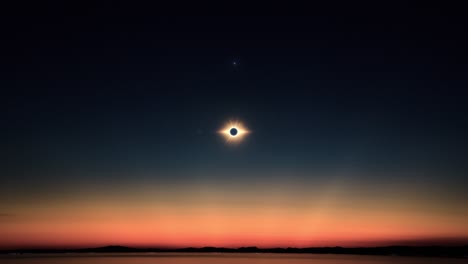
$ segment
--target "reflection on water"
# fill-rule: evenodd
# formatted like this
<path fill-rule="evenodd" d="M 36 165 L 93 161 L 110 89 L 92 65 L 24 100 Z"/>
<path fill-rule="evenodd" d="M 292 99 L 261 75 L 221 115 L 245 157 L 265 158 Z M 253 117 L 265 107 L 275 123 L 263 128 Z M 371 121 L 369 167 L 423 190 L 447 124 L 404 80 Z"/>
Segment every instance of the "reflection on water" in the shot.
<path fill-rule="evenodd" d="M 223 253 L 195 254 L 186 253 L 182 254 L 166 253 L 126 254 L 88 254 L 44 254 L 40 255 L 28 254 L 14 256 L 6 255 L 0 255 L 0 263 L 5 264 L 99 264 L 193 264 L 294 264 L 359 264 L 363 263 L 368 264 L 446 264 L 468 263 L 466 259 L 423 258 L 417 257 L 374 256 L 336 255 L 328 254 L 324 255 L 314 254 L 245 254 L 238 253 L 232 254 Z"/>

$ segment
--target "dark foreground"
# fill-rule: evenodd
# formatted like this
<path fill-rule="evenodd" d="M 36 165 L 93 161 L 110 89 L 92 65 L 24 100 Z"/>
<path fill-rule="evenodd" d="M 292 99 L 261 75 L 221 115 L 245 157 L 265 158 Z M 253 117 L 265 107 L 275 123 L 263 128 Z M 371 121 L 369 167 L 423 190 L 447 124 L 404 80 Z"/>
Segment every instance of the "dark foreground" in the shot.
<path fill-rule="evenodd" d="M 11 255 L 0 255 L 0 262 L 3 264 L 62 264 L 66 263 L 75 264 L 151 264 L 155 263 L 162 264 L 267 264 L 359 264 L 363 263 L 368 264 L 454 264 L 468 263 L 466 259 L 456 258 L 434 258 L 420 257 L 370 256 L 323 254 L 277 254 L 267 253 L 263 254 L 241 253 L 70 253 L 66 254 L 33 254 Z"/>
<path fill-rule="evenodd" d="M 358 248 L 329 247 L 313 248 L 274 248 L 262 249 L 255 247 L 227 248 L 206 247 L 202 248 L 161 249 L 153 248 L 135 248 L 119 246 L 107 246 L 107 247 L 76 249 L 22 249 L 6 251 L 1 251 L 0 253 L 11 255 L 34 254 L 45 254 L 86 253 L 272 253 L 295 254 L 328 254 L 367 255 L 394 256 L 409 256 L 432 257 L 463 258 L 468 258 L 468 246 L 451 247 L 433 246 L 420 247 L 400 246 L 379 247 L 365 248 L 364 247 Z"/>

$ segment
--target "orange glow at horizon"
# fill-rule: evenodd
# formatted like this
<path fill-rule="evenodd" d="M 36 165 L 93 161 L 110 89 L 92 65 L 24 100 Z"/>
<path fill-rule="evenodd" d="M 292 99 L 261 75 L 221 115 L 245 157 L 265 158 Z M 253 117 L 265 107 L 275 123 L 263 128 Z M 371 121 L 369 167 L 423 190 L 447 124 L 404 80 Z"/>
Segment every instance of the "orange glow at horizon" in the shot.
<path fill-rule="evenodd" d="M 328 208 L 280 208 L 256 206 L 249 208 L 242 208 L 226 205 L 188 205 L 179 208 L 157 204 L 143 204 L 134 207 L 128 204 L 106 203 L 97 204 L 86 203 L 68 208 L 63 205 L 55 207 L 30 210 L 30 216 L 9 221 L 4 219 L 0 228 L 0 248 L 36 246 L 72 247 L 114 245 L 139 246 L 197 247 L 212 246 L 237 247 L 242 246 L 274 247 L 279 246 L 307 247 L 312 246 L 351 246 L 372 245 L 380 242 L 445 237 L 468 237 L 468 233 L 462 219 L 445 216 L 429 218 L 422 213 L 414 212 L 377 210 L 373 212 L 368 211 L 364 212 L 347 208 L 332 209 Z"/>

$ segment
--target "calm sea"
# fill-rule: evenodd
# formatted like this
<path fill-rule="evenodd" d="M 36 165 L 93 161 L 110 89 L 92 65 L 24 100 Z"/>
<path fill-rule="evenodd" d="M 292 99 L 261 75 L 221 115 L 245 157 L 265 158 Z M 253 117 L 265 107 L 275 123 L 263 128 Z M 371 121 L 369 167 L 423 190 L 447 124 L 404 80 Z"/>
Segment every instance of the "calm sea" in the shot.
<path fill-rule="evenodd" d="M 218 253 L 202 254 L 195 254 L 149 253 L 147 254 L 68 254 L 46 255 L 27 255 L 29 254 L 15 256 L 5 255 L 0 255 L 0 263 L 5 264 L 90 264 L 198 264 L 302 264 L 363 264 L 436 264 L 445 264 L 468 263 L 467 259 L 422 258 L 418 257 L 378 256 L 333 255 L 333 254 L 322 255 L 308 254 L 235 254 Z"/>

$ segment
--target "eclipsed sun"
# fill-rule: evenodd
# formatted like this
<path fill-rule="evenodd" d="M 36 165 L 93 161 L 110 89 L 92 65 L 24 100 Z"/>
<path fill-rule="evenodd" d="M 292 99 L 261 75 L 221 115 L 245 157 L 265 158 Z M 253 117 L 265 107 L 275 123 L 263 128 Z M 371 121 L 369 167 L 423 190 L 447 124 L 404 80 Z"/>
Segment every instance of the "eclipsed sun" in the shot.
<path fill-rule="evenodd" d="M 221 135 L 225 137 L 225 138 L 228 143 L 237 143 L 241 141 L 246 135 L 250 133 L 250 131 L 239 121 L 230 121 L 225 124 L 226 125 L 217 132 L 221 134 Z"/>

